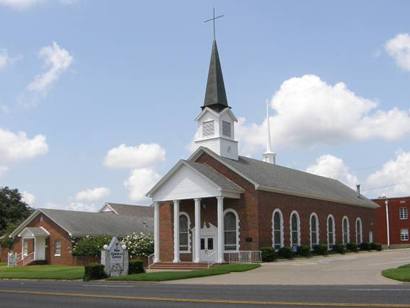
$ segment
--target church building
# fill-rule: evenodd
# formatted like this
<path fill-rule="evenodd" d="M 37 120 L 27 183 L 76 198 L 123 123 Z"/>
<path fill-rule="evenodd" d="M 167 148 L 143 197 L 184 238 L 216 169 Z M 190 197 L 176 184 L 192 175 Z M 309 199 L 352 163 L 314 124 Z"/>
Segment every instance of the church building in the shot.
<path fill-rule="evenodd" d="M 298 246 L 304 245 L 312 247 L 318 244 L 326 244 L 330 250 L 337 243 L 359 243 L 372 241 L 375 228 L 375 210 L 378 206 L 357 191 L 334 179 L 315 175 L 278 165 L 268 142 L 268 148 L 262 161 L 238 155 L 238 142 L 235 138 L 235 124 L 237 120 L 227 99 L 217 45 L 214 39 L 213 43 L 204 102 L 196 119 L 197 124 L 196 141 L 198 148 L 188 159 L 179 161 L 146 195 L 154 201 L 154 226 L 155 248 L 153 268 L 162 264 L 196 263 L 200 264 L 221 263 L 239 260 L 257 258 L 260 247 L 289 247 L 294 249 Z"/>

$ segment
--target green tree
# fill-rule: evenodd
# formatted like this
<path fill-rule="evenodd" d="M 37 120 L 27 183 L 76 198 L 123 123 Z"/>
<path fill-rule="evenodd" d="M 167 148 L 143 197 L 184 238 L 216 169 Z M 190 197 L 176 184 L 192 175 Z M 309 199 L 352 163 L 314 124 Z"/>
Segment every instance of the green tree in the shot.
<path fill-rule="evenodd" d="M 0 187 L 0 235 L 3 235 L 11 229 L 15 227 L 29 216 L 33 211 L 27 204 L 22 201 L 22 196 L 17 189 L 11 189 L 6 186 L 4 187 Z"/>

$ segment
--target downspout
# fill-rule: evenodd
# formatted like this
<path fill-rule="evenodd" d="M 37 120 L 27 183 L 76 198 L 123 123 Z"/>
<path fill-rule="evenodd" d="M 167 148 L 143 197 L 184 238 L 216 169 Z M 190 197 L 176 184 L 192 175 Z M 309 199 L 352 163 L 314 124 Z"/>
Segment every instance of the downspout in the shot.
<path fill-rule="evenodd" d="M 386 197 L 385 202 L 386 218 L 386 228 L 387 242 L 387 246 L 390 247 L 390 230 L 389 215 L 389 211 L 388 200 Z"/>

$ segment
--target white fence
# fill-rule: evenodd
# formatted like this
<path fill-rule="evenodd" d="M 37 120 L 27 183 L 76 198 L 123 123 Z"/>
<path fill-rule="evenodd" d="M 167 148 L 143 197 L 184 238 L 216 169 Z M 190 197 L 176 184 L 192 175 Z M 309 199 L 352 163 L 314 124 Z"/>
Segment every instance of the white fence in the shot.
<path fill-rule="evenodd" d="M 232 252 L 225 252 L 225 261 L 229 263 L 258 263 L 262 262 L 261 253 L 261 251 L 236 251 Z"/>

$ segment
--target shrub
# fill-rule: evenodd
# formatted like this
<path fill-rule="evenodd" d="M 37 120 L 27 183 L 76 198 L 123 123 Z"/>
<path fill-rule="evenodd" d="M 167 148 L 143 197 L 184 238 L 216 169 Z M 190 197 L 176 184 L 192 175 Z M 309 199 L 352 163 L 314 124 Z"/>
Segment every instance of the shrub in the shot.
<path fill-rule="evenodd" d="M 303 245 L 302 246 L 298 246 L 298 250 L 297 251 L 298 255 L 302 256 L 307 257 L 311 255 L 311 251 L 309 246 Z"/>
<path fill-rule="evenodd" d="M 358 248 L 356 244 L 354 243 L 348 243 L 347 245 L 346 243 L 346 248 L 348 251 L 357 252 L 358 252 Z"/>
<path fill-rule="evenodd" d="M 328 250 L 327 246 L 323 244 L 318 244 L 320 245 L 314 245 L 313 248 L 313 252 L 317 255 L 328 255 Z"/>
<path fill-rule="evenodd" d="M 380 251 L 382 250 L 382 245 L 378 243 L 370 243 L 370 249 Z"/>
<path fill-rule="evenodd" d="M 145 272 L 144 265 L 143 261 L 139 260 L 133 260 L 129 262 L 128 274 L 136 274 L 143 273 Z"/>
<path fill-rule="evenodd" d="M 281 258 L 292 259 L 294 255 L 294 254 L 291 248 L 287 247 L 281 247 L 278 251 L 278 256 Z"/>
<path fill-rule="evenodd" d="M 344 245 L 339 243 L 335 245 L 334 244 L 333 249 L 336 253 L 345 254 L 346 250 Z"/>
<path fill-rule="evenodd" d="M 275 251 L 272 247 L 263 247 L 260 249 L 261 251 L 262 262 L 271 262 L 276 260 L 277 259 L 277 255 Z"/>
<path fill-rule="evenodd" d="M 77 256 L 93 256 L 98 257 L 101 255 L 101 251 L 104 245 L 109 244 L 112 238 L 108 236 L 87 236 L 77 239 L 73 239 L 72 242 L 73 244 L 72 255 Z"/>
<path fill-rule="evenodd" d="M 361 251 L 362 250 L 367 250 L 367 251 L 371 250 L 371 245 L 369 243 L 365 242 L 361 243 L 359 246 Z"/>
<path fill-rule="evenodd" d="M 104 270 L 104 265 L 98 264 L 92 264 L 85 266 L 85 270 L 83 280 L 85 281 L 103 279 L 107 277 Z"/>
<path fill-rule="evenodd" d="M 123 242 L 126 246 L 128 250 L 130 258 L 143 256 L 146 257 L 153 253 L 154 251 L 154 242 L 153 237 L 151 234 L 147 234 L 140 232 L 142 233 L 133 233 L 123 238 Z"/>

